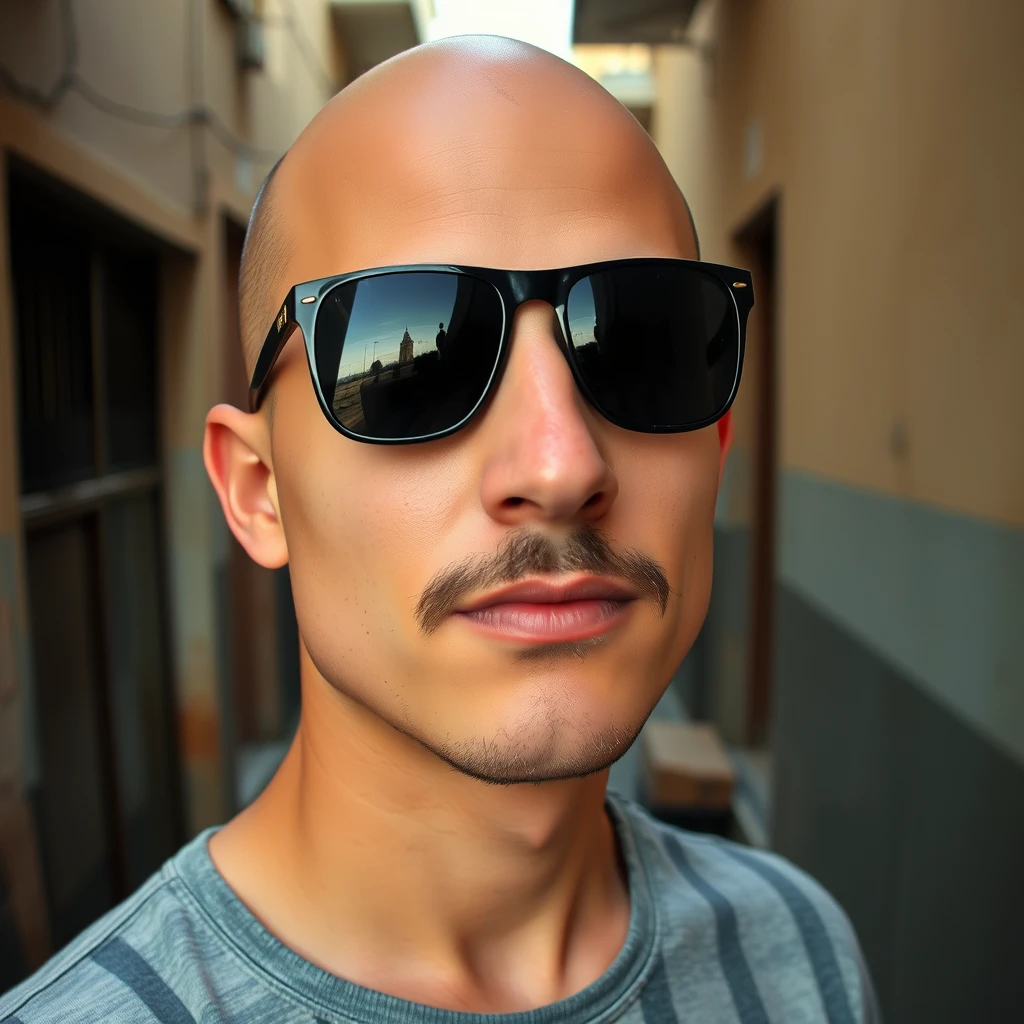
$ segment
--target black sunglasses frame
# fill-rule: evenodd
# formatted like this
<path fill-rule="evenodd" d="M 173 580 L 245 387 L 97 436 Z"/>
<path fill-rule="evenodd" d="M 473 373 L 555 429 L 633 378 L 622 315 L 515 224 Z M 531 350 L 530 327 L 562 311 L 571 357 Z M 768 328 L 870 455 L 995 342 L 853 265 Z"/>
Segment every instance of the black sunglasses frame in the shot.
<path fill-rule="evenodd" d="M 628 258 L 546 270 L 505 270 L 450 264 L 416 264 L 366 269 L 309 281 L 291 287 L 260 350 L 249 389 L 250 412 L 258 410 L 277 359 L 296 327 L 302 332 L 312 384 L 321 410 L 335 430 L 355 441 L 376 444 L 413 444 L 443 438 L 460 430 L 472 421 L 500 382 L 508 356 L 512 321 L 518 305 L 531 300 L 546 301 L 554 307 L 562 335 L 556 340 L 565 355 L 578 388 L 593 408 L 613 424 L 617 423 L 595 399 L 578 369 L 570 337 L 566 306 L 569 292 L 576 283 L 591 274 L 641 266 L 685 266 L 719 280 L 731 298 L 737 323 L 739 350 L 735 378 L 727 403 L 712 417 L 682 425 L 664 425 L 640 433 L 678 433 L 696 430 L 718 421 L 730 408 L 738 391 L 744 358 L 747 316 L 754 303 L 751 273 L 747 270 L 699 261 L 663 258 Z M 444 430 L 410 438 L 379 438 L 356 434 L 339 422 L 321 390 L 316 364 L 315 341 L 316 318 L 324 298 L 337 286 L 367 278 L 395 275 L 413 272 L 437 272 L 471 276 L 496 288 L 503 310 L 502 332 L 492 374 L 473 408 L 458 423 Z"/>

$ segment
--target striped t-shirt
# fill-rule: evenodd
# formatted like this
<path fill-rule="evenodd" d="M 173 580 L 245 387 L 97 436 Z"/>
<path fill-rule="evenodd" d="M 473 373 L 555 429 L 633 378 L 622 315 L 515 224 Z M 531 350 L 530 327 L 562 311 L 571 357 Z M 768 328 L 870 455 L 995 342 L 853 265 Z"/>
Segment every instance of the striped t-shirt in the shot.
<path fill-rule="evenodd" d="M 627 865 L 631 910 L 627 940 L 609 969 L 586 989 L 562 1001 L 529 1012 L 482 1015 L 432 1008 L 369 989 L 322 970 L 281 943 L 249 912 L 218 873 L 206 850 L 211 828 L 188 844 L 130 898 L 99 920 L 27 980 L 0 999 L 2 1024 L 157 1022 L 161 1024 L 352 1024 L 583 1024 L 587 1022 L 646 1024 L 741 1022 L 860 1024 L 879 1020 L 869 979 L 851 924 L 833 899 L 813 880 L 781 858 L 712 837 L 685 832 L 656 821 L 637 804 L 609 792 L 608 806 Z"/>

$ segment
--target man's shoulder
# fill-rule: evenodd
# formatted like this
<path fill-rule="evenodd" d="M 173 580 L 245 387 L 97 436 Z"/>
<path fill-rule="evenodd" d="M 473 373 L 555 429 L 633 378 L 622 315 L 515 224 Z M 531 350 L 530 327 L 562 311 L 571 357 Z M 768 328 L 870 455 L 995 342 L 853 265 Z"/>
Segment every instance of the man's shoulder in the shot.
<path fill-rule="evenodd" d="M 713 835 L 690 832 L 659 821 L 637 803 L 619 798 L 620 806 L 628 818 L 664 927 L 666 945 L 699 943 L 701 929 L 706 930 L 705 940 L 720 952 L 727 946 L 758 989 L 817 990 L 827 1011 L 839 1010 L 837 1019 L 876 1020 L 875 997 L 854 928 L 839 902 L 812 876 L 782 856 Z"/>
<path fill-rule="evenodd" d="M 108 1000 L 117 996 L 117 987 L 109 984 L 114 978 L 103 964 L 105 952 L 115 948 L 141 926 L 145 930 L 154 903 L 167 899 L 168 876 L 162 869 L 124 901 L 93 923 L 24 981 L 0 997 L 0 1023 L 5 1024 L 10 1021 L 63 1020 L 79 1022 L 121 1019 Z M 92 998 L 102 992 L 102 998 Z"/>
<path fill-rule="evenodd" d="M 0 997 L 0 1024 L 25 1024 L 57 1020 L 74 1024 L 151 1020 L 150 998 L 181 1005 L 165 979 L 188 971 L 189 949 L 199 949 L 210 940 L 198 909 L 190 899 L 171 859 L 134 893 L 87 928 L 28 978 Z"/>
<path fill-rule="evenodd" d="M 809 874 L 779 854 L 739 843 L 716 835 L 688 831 L 658 820 L 641 804 L 619 797 L 618 802 L 629 819 L 643 860 L 652 869 L 651 884 L 657 889 L 682 890 L 696 893 L 715 904 L 719 898 L 726 898 L 735 912 L 760 910 L 773 915 L 788 912 L 805 920 L 810 911 L 822 916 L 836 932 L 853 933 L 848 917 L 832 895 Z"/>

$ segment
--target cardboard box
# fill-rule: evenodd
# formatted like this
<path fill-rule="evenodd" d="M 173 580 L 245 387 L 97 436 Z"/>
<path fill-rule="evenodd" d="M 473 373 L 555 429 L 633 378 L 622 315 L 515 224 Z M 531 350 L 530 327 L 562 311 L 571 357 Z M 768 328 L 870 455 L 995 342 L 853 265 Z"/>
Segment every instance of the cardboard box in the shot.
<path fill-rule="evenodd" d="M 650 808 L 718 810 L 726 811 L 730 807 L 735 781 L 735 773 L 715 728 L 711 724 L 649 721 L 641 735 L 644 774 L 642 788 Z"/>

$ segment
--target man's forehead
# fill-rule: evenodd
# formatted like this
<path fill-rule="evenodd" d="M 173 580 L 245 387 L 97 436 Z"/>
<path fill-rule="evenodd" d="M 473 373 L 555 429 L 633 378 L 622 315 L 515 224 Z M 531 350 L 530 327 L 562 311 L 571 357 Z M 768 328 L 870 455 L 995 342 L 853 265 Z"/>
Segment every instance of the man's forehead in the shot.
<path fill-rule="evenodd" d="M 392 263 L 442 262 L 531 267 L 560 265 L 633 255 L 695 255 L 684 203 L 652 142 L 625 109 L 583 73 L 545 52 L 507 40 L 479 38 L 423 47 L 371 72 L 333 99 L 297 141 L 279 173 L 278 197 L 296 242 L 290 281 Z"/>

